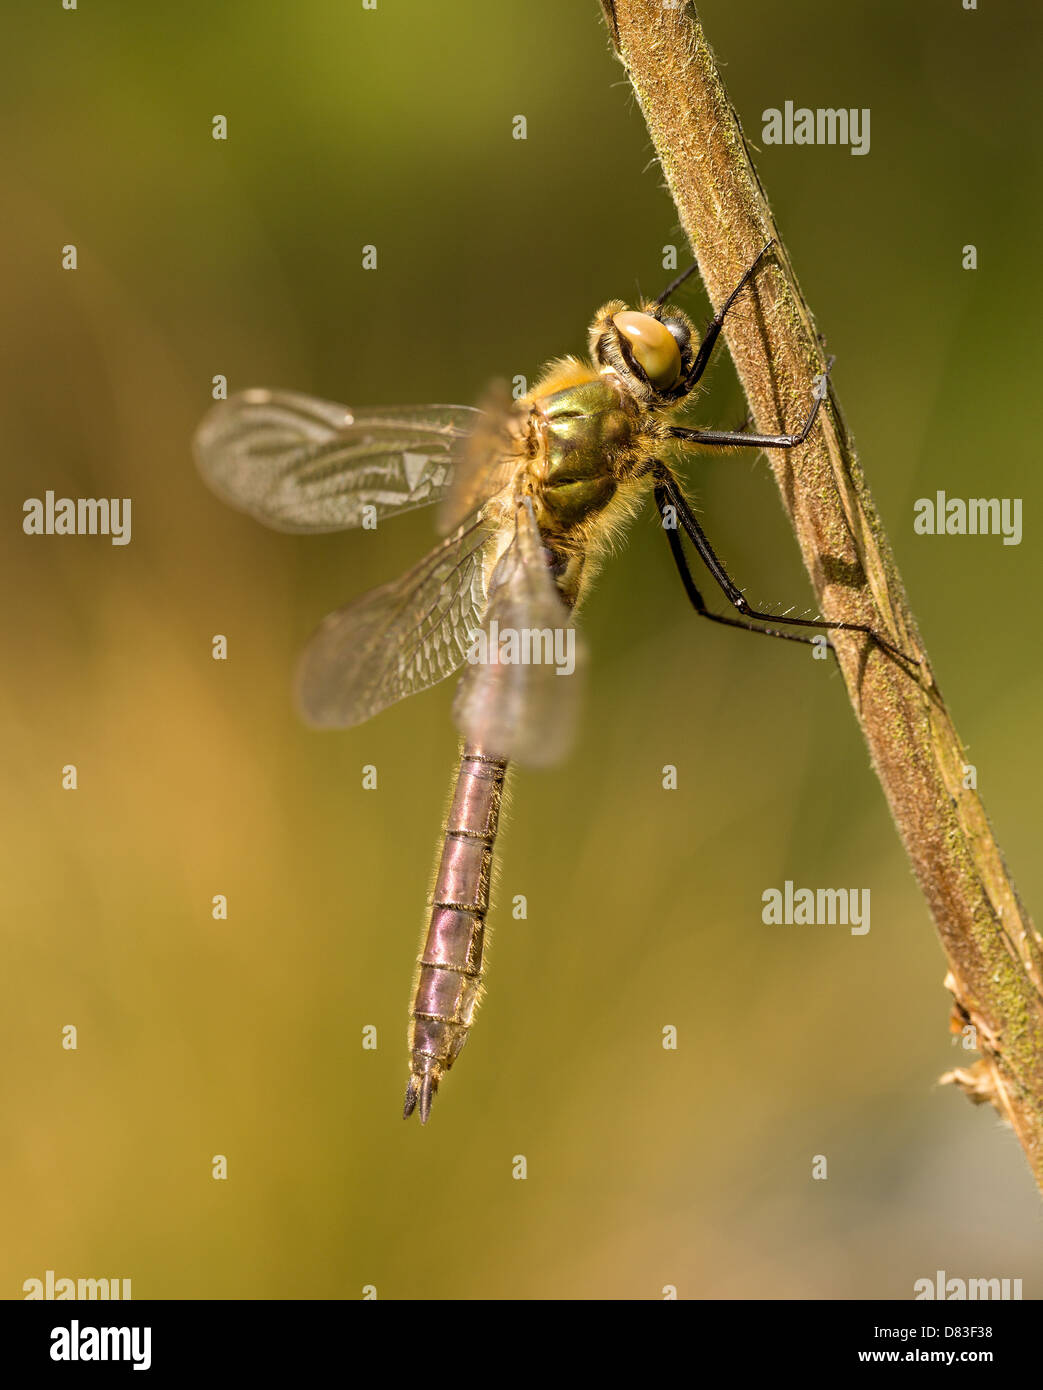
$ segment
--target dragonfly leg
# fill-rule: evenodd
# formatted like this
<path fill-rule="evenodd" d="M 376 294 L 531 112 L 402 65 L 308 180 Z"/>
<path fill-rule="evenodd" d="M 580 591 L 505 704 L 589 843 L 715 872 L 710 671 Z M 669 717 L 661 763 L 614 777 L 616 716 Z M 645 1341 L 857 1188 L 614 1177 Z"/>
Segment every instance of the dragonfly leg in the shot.
<path fill-rule="evenodd" d="M 673 558 L 687 596 L 697 614 L 714 622 L 768 636 L 813 645 L 816 638 L 791 632 L 785 632 L 754 621 L 715 613 L 708 608 L 694 581 L 677 527 L 664 527 Z M 668 494 L 658 483 L 655 490 L 656 506 L 662 516 L 670 503 Z"/>
<path fill-rule="evenodd" d="M 684 379 L 685 393 L 690 392 L 704 373 L 728 312 L 741 292 L 750 281 L 760 263 L 774 244 L 773 238 L 762 249 L 742 277 L 737 285 L 714 316 L 706 332 L 694 359 Z M 696 269 L 698 264 L 694 264 L 673 281 L 654 303 L 660 306 Z"/>
<path fill-rule="evenodd" d="M 813 643 L 814 639 L 796 634 L 777 631 L 772 624 L 813 628 L 821 630 L 861 632 L 891 655 L 916 666 L 921 663 L 900 650 L 867 625 L 835 620 L 815 620 L 780 616 L 754 609 L 727 573 L 686 500 L 677 481 L 661 462 L 654 471 L 656 504 L 664 523 L 673 556 L 689 599 L 698 613 L 714 621 L 779 638 Z M 747 622 L 709 612 L 693 581 L 676 527 L 665 526 L 665 507 L 673 506 L 678 521 L 712 576 L 729 600 Z"/>
<path fill-rule="evenodd" d="M 813 392 L 814 402 L 799 432 L 774 435 L 736 431 L 701 430 L 677 426 L 668 428 L 666 432 L 668 437 L 705 446 L 722 447 L 792 448 L 804 443 L 812 430 L 826 392 L 826 380 L 834 359 L 830 358 L 827 363 L 826 371 L 818 378 Z"/>

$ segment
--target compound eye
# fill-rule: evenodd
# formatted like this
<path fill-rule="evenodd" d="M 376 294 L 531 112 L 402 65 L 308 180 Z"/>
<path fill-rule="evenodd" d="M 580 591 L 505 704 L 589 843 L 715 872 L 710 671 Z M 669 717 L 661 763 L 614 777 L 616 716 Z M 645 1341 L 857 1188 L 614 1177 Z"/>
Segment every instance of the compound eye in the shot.
<path fill-rule="evenodd" d="M 662 323 L 649 315 L 640 312 L 626 310 L 613 315 L 613 322 L 620 334 L 626 338 L 633 356 L 653 386 L 662 390 L 668 389 L 676 383 L 681 373 L 681 356 L 677 340 Z"/>

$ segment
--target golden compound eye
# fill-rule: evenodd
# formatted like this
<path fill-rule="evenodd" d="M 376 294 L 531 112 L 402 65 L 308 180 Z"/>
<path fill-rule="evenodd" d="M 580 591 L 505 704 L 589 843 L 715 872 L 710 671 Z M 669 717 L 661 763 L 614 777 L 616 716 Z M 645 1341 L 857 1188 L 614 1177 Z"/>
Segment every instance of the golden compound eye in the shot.
<path fill-rule="evenodd" d="M 612 321 L 622 336 L 626 338 L 635 359 L 652 385 L 659 389 L 668 389 L 676 383 L 681 373 L 681 359 L 679 347 L 674 337 L 662 323 L 647 314 L 628 310 L 615 314 Z"/>

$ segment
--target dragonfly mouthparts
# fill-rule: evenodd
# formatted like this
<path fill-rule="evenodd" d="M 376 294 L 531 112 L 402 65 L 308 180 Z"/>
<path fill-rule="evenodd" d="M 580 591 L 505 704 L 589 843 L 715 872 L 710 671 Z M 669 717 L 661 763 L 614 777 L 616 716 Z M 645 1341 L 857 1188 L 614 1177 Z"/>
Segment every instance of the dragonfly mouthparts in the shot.
<path fill-rule="evenodd" d="M 412 1074 L 407 1087 L 403 1114 L 404 1118 L 409 1118 L 419 1102 L 420 1123 L 426 1124 L 438 1083 L 437 1077 L 431 1072 L 427 1072 L 422 1075 Z"/>

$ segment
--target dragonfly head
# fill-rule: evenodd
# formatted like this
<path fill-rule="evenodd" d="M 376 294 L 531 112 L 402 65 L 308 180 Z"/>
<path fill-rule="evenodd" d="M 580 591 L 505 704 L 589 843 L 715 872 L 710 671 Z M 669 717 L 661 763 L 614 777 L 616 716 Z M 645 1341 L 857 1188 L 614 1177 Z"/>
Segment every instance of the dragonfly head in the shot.
<path fill-rule="evenodd" d="M 592 358 L 600 370 L 613 372 L 639 401 L 653 408 L 673 404 L 688 394 L 687 376 L 693 360 L 693 326 L 687 315 L 675 308 L 648 303 L 639 310 L 631 310 L 621 301 L 610 301 L 599 310 L 589 330 L 589 346 Z"/>

